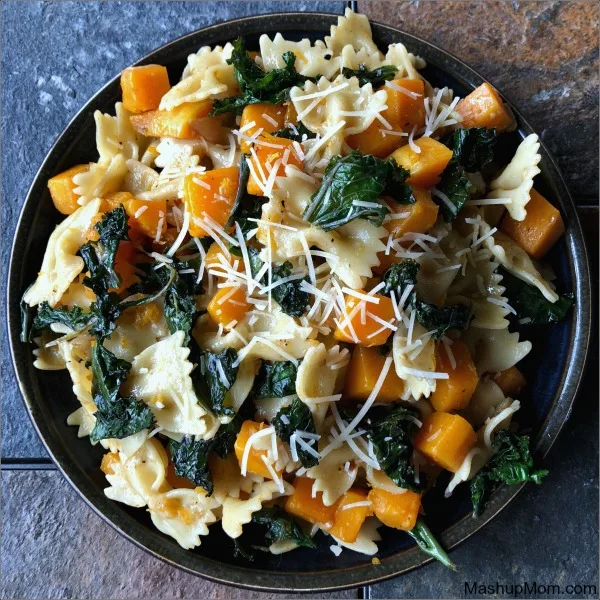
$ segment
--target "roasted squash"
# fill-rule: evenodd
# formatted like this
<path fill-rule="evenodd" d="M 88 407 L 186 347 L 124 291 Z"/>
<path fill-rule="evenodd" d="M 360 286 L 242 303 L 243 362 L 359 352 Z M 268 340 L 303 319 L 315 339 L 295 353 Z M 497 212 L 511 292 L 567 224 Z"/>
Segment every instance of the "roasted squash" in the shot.
<path fill-rule="evenodd" d="M 468 421 L 459 415 L 442 412 L 434 412 L 424 421 L 414 441 L 414 448 L 440 466 L 452 472 L 456 472 L 461 465 L 466 455 L 473 446 L 476 440 L 476 434 Z"/>
<path fill-rule="evenodd" d="M 523 221 L 517 221 L 507 213 L 502 220 L 499 229 L 511 238 L 531 256 L 536 259 L 542 259 L 564 233 L 565 229 L 564 223 L 560 212 L 540 194 L 533 188 L 530 193 L 530 199 L 526 206 L 526 215 Z"/>
<path fill-rule="evenodd" d="M 384 525 L 401 530 L 408 531 L 413 529 L 417 520 L 421 504 L 421 494 L 413 492 L 409 490 L 403 493 L 395 494 L 389 491 L 378 488 L 374 488 L 368 493 L 368 498 L 372 504 L 372 509 L 375 515 Z"/>
<path fill-rule="evenodd" d="M 184 178 L 184 202 L 186 210 L 190 215 L 190 222 L 189 233 L 195 237 L 202 237 L 210 235 L 201 222 L 205 218 L 204 213 L 222 227 L 227 223 L 236 198 L 239 182 L 239 167 L 227 167 L 210 170 L 201 174 L 190 173 Z M 212 229 L 210 224 L 205 225 Z"/>
<path fill-rule="evenodd" d="M 501 389 L 504 395 L 513 398 L 517 398 L 525 386 L 527 382 L 525 377 L 521 371 L 515 366 L 513 366 L 503 371 L 497 376 L 493 380 Z"/>
<path fill-rule="evenodd" d="M 159 227 L 161 228 L 161 235 L 166 231 L 167 225 L 166 213 L 167 209 L 165 200 L 149 201 L 139 200 L 128 194 L 129 198 L 124 195 L 128 193 L 121 193 L 122 195 L 119 200 L 123 205 L 129 217 L 130 228 L 133 227 L 152 239 L 156 239 Z"/>
<path fill-rule="evenodd" d="M 421 137 L 413 143 L 421 150 L 418 152 L 414 151 L 409 144 L 398 149 L 391 155 L 398 164 L 410 172 L 410 177 L 406 180 L 411 185 L 427 189 L 436 185 L 439 181 L 441 175 L 451 159 L 453 154 L 451 150 L 443 144 L 429 137 Z"/>
<path fill-rule="evenodd" d="M 498 93 L 491 85 L 486 82 L 481 85 L 459 102 L 456 107 L 456 112 L 462 116 L 461 126 L 465 128 L 484 126 L 490 128 L 495 128 L 500 131 L 505 131 L 514 129 L 516 123 L 511 111 L 502 101 Z"/>
<path fill-rule="evenodd" d="M 241 468 L 242 466 L 244 453 L 246 445 L 250 436 L 265 428 L 267 424 L 246 420 L 243 424 L 236 438 L 234 449 L 235 453 Z M 267 457 L 267 451 L 258 449 L 252 447 L 249 452 L 247 464 L 247 472 L 264 477 L 268 479 L 272 479 L 272 475 L 261 457 L 263 456 Z M 281 469 L 276 473 L 281 475 Z"/>
<path fill-rule="evenodd" d="M 343 394 L 343 399 L 358 402 L 364 402 L 373 390 L 384 365 L 385 358 L 376 347 L 367 347 L 356 345 L 352 353 L 352 357 L 348 367 Z M 404 388 L 403 380 L 398 377 L 392 365 L 377 396 L 377 402 L 390 403 L 399 400 Z"/>
<path fill-rule="evenodd" d="M 133 113 L 140 113 L 151 110 L 157 109 L 162 98 L 171 88 L 166 67 L 154 64 L 127 68 L 122 72 L 120 81 L 122 92 L 123 105 L 125 109 Z"/>
<path fill-rule="evenodd" d="M 396 238 L 400 237 L 409 232 L 416 233 L 426 233 L 436 222 L 439 210 L 438 205 L 432 200 L 430 191 L 413 187 L 413 194 L 415 198 L 415 203 L 406 205 L 399 204 L 390 198 L 386 198 L 386 202 L 393 211 L 393 215 L 407 215 L 401 217 L 393 218 L 384 224 L 384 227 Z"/>
<path fill-rule="evenodd" d="M 436 384 L 436 388 L 430 398 L 431 403 L 436 411 L 449 412 L 461 410 L 467 407 L 478 383 L 477 372 L 468 348 L 462 340 L 456 340 L 447 350 L 443 342 L 438 342 L 436 346 L 436 371 L 449 374 L 449 379 L 439 379 Z M 452 354 L 455 363 L 454 369 L 448 351 Z"/>
<path fill-rule="evenodd" d="M 49 179 L 47 184 L 55 207 L 61 214 L 70 215 L 80 207 L 78 203 L 79 196 L 73 192 L 77 185 L 72 182 L 73 176 L 88 170 L 89 164 L 83 164 L 77 165 Z"/>
<path fill-rule="evenodd" d="M 350 488 L 338 502 L 334 518 L 333 525 L 328 531 L 331 535 L 347 543 L 354 543 L 367 516 L 371 516 L 372 510 L 368 504 L 367 492 L 359 488 Z M 349 506 L 360 502 L 361 506 Z"/>
<path fill-rule="evenodd" d="M 226 327 L 233 322 L 239 322 L 252 307 L 252 305 L 246 301 L 246 287 L 240 287 L 220 288 L 212 298 L 207 308 L 207 311 L 212 320 L 216 323 Z"/>
<path fill-rule="evenodd" d="M 240 130 L 243 130 L 243 135 L 251 137 L 258 131 L 262 129 L 262 133 L 270 134 L 283 128 L 284 126 L 286 114 L 286 107 L 282 104 L 276 104 L 259 103 L 247 105 L 243 110 L 240 123 Z M 248 153 L 253 143 L 248 140 L 240 139 L 240 148 L 243 153 Z M 255 125 L 249 126 L 252 122 Z"/>
<path fill-rule="evenodd" d="M 315 480 L 305 477 L 296 477 L 293 482 L 294 492 L 287 499 L 285 505 L 286 512 L 314 524 L 319 524 L 325 529 L 329 529 L 333 526 L 339 501 L 330 506 L 325 506 L 322 499 L 322 492 L 317 492 L 314 498 L 312 494 L 312 487 Z"/>
<path fill-rule="evenodd" d="M 359 308 L 347 324 L 345 315 L 340 316 L 340 326 L 335 329 L 334 338 L 337 340 L 350 343 L 357 343 L 367 347 L 378 346 L 385 344 L 393 329 L 383 326 L 381 322 L 371 316 L 372 315 L 383 321 L 390 323 L 395 316 L 391 299 L 374 293 L 373 298 L 378 299 L 380 303 L 364 302 L 364 308 Z M 357 305 L 363 301 L 349 294 L 345 296 L 345 305 L 346 313 L 349 317 Z M 352 333 L 352 331 L 356 336 L 356 340 Z"/>

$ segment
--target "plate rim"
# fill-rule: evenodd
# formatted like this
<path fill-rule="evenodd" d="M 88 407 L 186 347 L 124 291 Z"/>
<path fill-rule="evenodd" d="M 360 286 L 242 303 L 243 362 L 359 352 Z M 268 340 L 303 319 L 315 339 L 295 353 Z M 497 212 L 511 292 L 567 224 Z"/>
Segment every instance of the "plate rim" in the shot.
<path fill-rule="evenodd" d="M 103 499 L 76 484 L 78 469 L 52 447 L 56 445 L 43 425 L 36 421 L 34 395 L 25 387 L 26 367 L 18 362 L 16 347 L 19 342 L 18 304 L 21 296 L 19 269 L 15 263 L 19 250 L 18 240 L 24 245 L 30 233 L 26 228 L 25 218 L 38 204 L 34 194 L 50 162 L 59 162 L 54 157 L 74 126 L 88 117 L 92 107 L 120 77 L 116 75 L 91 96 L 55 139 L 35 175 L 25 197 L 20 213 L 12 244 L 7 281 L 6 306 L 8 337 L 13 369 L 30 419 L 47 452 L 58 469 L 78 495 L 92 510 L 121 535 L 151 555 L 171 565 L 214 582 L 256 591 L 283 592 L 328 592 L 377 583 L 410 571 L 435 560 L 427 557 L 414 546 L 381 560 L 381 565 L 366 564 L 326 571 L 308 572 L 259 570 L 228 564 L 187 551 L 195 560 L 182 563 L 169 558 L 166 544 L 150 544 L 154 535 L 144 541 L 136 537 L 137 531 L 148 534 L 143 528 L 130 517 L 122 518 L 117 511 L 108 516 L 98 504 Z M 591 305 L 590 274 L 586 245 L 576 208 L 564 179 L 552 155 L 540 139 L 543 157 L 550 169 L 549 178 L 557 189 L 558 200 L 569 224 L 567 250 L 574 289 L 579 292 L 573 315 L 573 321 L 569 344 L 570 353 L 547 416 L 540 428 L 536 449 L 543 457 L 547 454 L 569 417 L 582 380 L 588 356 L 591 331 Z M 278 12 L 243 17 L 220 22 L 189 32 L 154 49 L 132 64 L 139 65 L 151 61 L 153 57 L 198 36 L 216 34 L 227 27 L 249 25 L 253 34 L 256 30 L 253 25 L 270 21 L 280 22 L 274 27 L 281 31 L 304 28 L 308 31 L 325 31 L 330 24 L 335 24 L 341 14 L 314 12 Z M 494 495 L 484 515 L 474 522 L 467 515 L 449 527 L 440 537 L 450 551 L 486 525 L 511 503 L 523 489 L 522 485 L 500 488 Z M 430 42 L 392 26 L 370 20 L 371 25 L 405 40 L 411 40 L 428 48 L 460 69 L 459 73 L 447 66 L 441 68 L 453 77 L 472 87 L 471 80 L 486 81 L 479 73 L 449 52 Z M 509 102 L 519 122 L 519 130 L 534 131 L 518 110 Z M 295 18 L 305 22 L 301 27 L 297 22 L 285 24 Z"/>

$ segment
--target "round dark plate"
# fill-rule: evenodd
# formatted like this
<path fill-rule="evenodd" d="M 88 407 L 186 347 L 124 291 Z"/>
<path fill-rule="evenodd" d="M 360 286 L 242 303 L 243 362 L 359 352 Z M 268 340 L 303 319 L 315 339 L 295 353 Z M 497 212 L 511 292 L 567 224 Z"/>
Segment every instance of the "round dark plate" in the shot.
<path fill-rule="evenodd" d="M 188 552 L 153 527 L 147 513 L 112 501 L 104 496 L 105 479 L 99 468 L 102 450 L 77 437 L 75 428 L 66 426 L 66 417 L 77 407 L 67 372 L 37 371 L 33 366 L 31 347 L 19 341 L 20 319 L 19 302 L 26 287 L 35 279 L 49 235 L 61 217 L 54 208 L 46 186 L 47 179 L 75 164 L 96 160 L 93 111 L 112 112 L 120 97 L 119 78 L 114 78 L 86 104 L 59 137 L 38 172 L 23 205 L 12 252 L 8 290 L 8 319 L 14 367 L 29 414 L 51 457 L 73 487 L 97 514 L 135 544 L 169 563 L 214 581 L 264 591 L 325 591 L 372 583 L 410 570 L 431 560 L 418 550 L 405 533 L 383 527 L 379 555 L 382 564 L 372 565 L 371 558 L 346 550 L 337 559 L 329 550 L 330 541 L 320 533 L 318 550 L 299 549 L 278 557 L 260 553 L 253 564 L 233 557 L 232 545 L 217 523 L 198 549 Z M 533 432 L 535 451 L 542 456 L 548 452 L 570 412 L 584 368 L 590 330 L 590 278 L 584 242 L 575 207 L 555 163 L 542 144 L 541 174 L 536 178 L 536 188 L 561 209 L 568 231 L 548 257 L 564 289 L 574 291 L 578 300 L 566 321 L 551 327 L 524 330 L 524 337 L 533 341 L 533 350 L 524 363 L 528 383 L 519 415 L 520 424 Z M 202 46 L 221 44 L 243 34 L 250 48 L 257 47 L 260 34 L 282 32 L 290 39 L 321 38 L 338 19 L 333 15 L 305 13 L 301 14 L 274 14 L 245 18 L 209 27 L 175 40 L 143 58 L 136 64 L 159 63 L 167 66 L 172 81 L 178 81 L 188 55 Z M 471 518 L 467 486 L 460 487 L 450 500 L 443 501 L 444 480 L 425 499 L 429 525 L 448 549 L 465 540 L 502 510 L 516 495 L 523 486 L 503 487 L 494 495 L 485 513 L 478 519 Z M 450 54 L 427 42 L 383 24 L 372 23 L 374 38 L 382 48 L 393 42 L 403 42 L 410 51 L 426 59 L 425 77 L 438 87 L 449 86 L 462 97 L 485 80 Z M 502 146 L 507 161 L 521 139 L 533 131 L 516 110 L 519 129 L 503 139 Z"/>

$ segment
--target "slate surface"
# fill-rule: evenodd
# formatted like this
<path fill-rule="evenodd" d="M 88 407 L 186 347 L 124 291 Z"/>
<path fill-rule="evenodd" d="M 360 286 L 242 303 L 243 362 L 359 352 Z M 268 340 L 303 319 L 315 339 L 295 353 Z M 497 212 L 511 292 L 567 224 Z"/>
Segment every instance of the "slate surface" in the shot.
<path fill-rule="evenodd" d="M 57 135 L 88 97 L 125 66 L 162 43 L 207 24 L 242 15 L 281 10 L 317 10 L 341 12 L 341 3 L 198 2 L 70 3 L 13 2 L 5 0 L 0 5 L 2 21 L 2 222 L 1 257 L 3 285 L 12 235 L 22 200 L 37 168 Z M 445 1 L 360 3 L 360 9 L 373 17 L 431 40 L 469 63 L 505 91 L 538 130 L 558 158 L 578 202 L 597 202 L 598 178 L 597 44 L 598 12 L 593 3 L 519 2 L 480 5 Z M 552 473 L 541 488 L 528 487 L 505 514 L 452 554 L 461 571 L 455 575 L 435 565 L 371 588 L 371 598 L 412 597 L 465 597 L 464 582 L 517 583 L 598 584 L 598 393 L 596 372 L 588 374 L 581 398 L 547 462 Z M 3 476 L 3 502 L 2 597 L 269 597 L 212 585 L 156 561 L 123 540 L 89 510 L 55 471 L 4 471 Z M 3 331 L 0 350 L 2 374 L 2 455 L 6 458 L 45 456 L 25 413 L 8 360 L 8 349 Z M 598 227 L 587 232 L 596 249 Z M 597 352 L 589 362 L 598 365 Z M 490 40 L 505 42 L 491 47 Z"/>

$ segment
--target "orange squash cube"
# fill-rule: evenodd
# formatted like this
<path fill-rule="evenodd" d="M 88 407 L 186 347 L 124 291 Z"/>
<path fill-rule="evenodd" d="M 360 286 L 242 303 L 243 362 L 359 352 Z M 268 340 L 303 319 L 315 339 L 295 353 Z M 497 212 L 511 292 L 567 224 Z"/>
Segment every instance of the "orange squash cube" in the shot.
<path fill-rule="evenodd" d="M 403 493 L 397 494 L 378 488 L 374 488 L 368 493 L 368 498 L 372 504 L 372 509 L 376 517 L 386 526 L 406 531 L 412 530 L 416 524 L 421 504 L 421 494 L 413 492 L 409 490 Z"/>
<path fill-rule="evenodd" d="M 415 198 L 415 203 L 406 205 L 402 205 L 397 203 L 393 200 L 386 198 L 386 202 L 392 208 L 393 214 L 402 215 L 407 215 L 398 218 L 394 218 L 383 224 L 388 232 L 392 234 L 394 238 L 402 237 L 405 233 L 426 233 L 435 223 L 438 216 L 439 208 L 437 204 L 432 200 L 430 191 L 413 187 L 413 194 Z"/>
<path fill-rule="evenodd" d="M 449 379 L 439 379 L 436 384 L 436 388 L 430 398 L 431 403 L 436 411 L 449 412 L 461 410 L 467 407 L 478 383 L 477 372 L 468 348 L 462 340 L 456 340 L 449 348 L 455 362 L 454 369 L 445 346 L 442 342 L 438 342 L 436 348 L 436 371 L 449 374 Z"/>
<path fill-rule="evenodd" d="M 255 154 L 249 161 L 251 168 L 251 172 L 248 181 L 247 188 L 247 192 L 252 195 L 261 196 L 265 195 L 265 188 L 269 186 L 269 181 L 276 177 L 285 175 L 285 165 L 293 165 L 302 170 L 303 162 L 297 155 L 293 145 L 293 141 L 288 139 L 275 137 L 267 134 L 259 137 L 254 146 Z M 276 174 L 271 173 L 277 162 L 278 164 Z"/>
<path fill-rule="evenodd" d="M 207 312 L 211 318 L 216 324 L 220 324 L 229 329 L 232 322 L 239 322 L 252 307 L 252 305 L 246 301 L 246 287 L 241 287 L 220 288 L 211 300 L 207 308 Z"/>
<path fill-rule="evenodd" d="M 162 98 L 171 88 L 166 67 L 154 64 L 127 68 L 122 72 L 120 81 L 122 92 L 123 104 L 125 109 L 133 113 L 139 113 L 151 110 L 157 109 Z"/>
<path fill-rule="evenodd" d="M 107 475 L 111 475 L 115 474 L 115 469 L 116 465 L 120 462 L 118 452 L 109 452 L 104 454 L 102 458 L 100 467 L 101 471 Z"/>
<path fill-rule="evenodd" d="M 530 193 L 530 199 L 526 206 L 526 215 L 523 221 L 516 221 L 507 212 L 500 225 L 500 230 L 511 238 L 531 256 L 536 259 L 542 259 L 564 233 L 565 227 L 560 212 L 533 188 Z"/>
<path fill-rule="evenodd" d="M 76 211 L 80 207 L 78 203 L 79 196 L 73 192 L 77 185 L 72 182 L 73 176 L 88 170 L 89 164 L 83 164 L 77 165 L 55 176 L 48 180 L 48 186 L 52 200 L 56 209 L 62 214 L 69 215 Z"/>
<path fill-rule="evenodd" d="M 490 128 L 495 128 L 501 131 L 512 130 L 515 126 L 515 121 L 511 112 L 508 108 L 502 101 L 498 93 L 491 85 L 486 82 L 477 88 L 458 103 L 456 107 L 456 112 L 462 116 L 461 127 L 468 128 L 482 126 Z"/>
<path fill-rule="evenodd" d="M 167 469 L 166 478 L 167 482 L 174 488 L 196 489 L 196 484 L 184 477 L 180 476 L 176 474 L 174 466 L 172 462 L 169 462 Z"/>
<path fill-rule="evenodd" d="M 364 346 L 379 346 L 384 344 L 392 332 L 390 328 L 384 327 L 380 321 L 390 323 L 395 317 L 392 301 L 389 297 L 374 294 L 372 298 L 379 299 L 379 303 L 366 302 L 348 294 L 345 298 L 345 308 L 348 316 L 353 315 L 347 324 L 345 315 L 340 316 L 340 326 L 335 329 L 334 339 L 349 343 L 357 343 Z M 357 338 L 352 335 L 353 331 Z M 356 309 L 360 303 L 360 308 Z"/>
<path fill-rule="evenodd" d="M 353 351 L 351 360 L 348 367 L 343 394 L 344 399 L 360 402 L 366 401 L 374 388 L 385 362 L 385 358 L 376 347 L 367 347 L 356 345 Z M 404 388 L 404 383 L 397 375 L 392 365 L 377 396 L 377 402 L 391 403 L 399 400 Z"/>
<path fill-rule="evenodd" d="M 121 285 L 116 289 L 110 290 L 119 293 L 123 292 L 139 280 L 136 274 L 135 259 L 135 250 L 132 242 L 125 241 L 121 241 L 115 256 L 115 270 L 121 279 Z"/>
<path fill-rule="evenodd" d="M 227 255 L 219 245 L 215 241 L 209 248 L 206 253 L 205 262 L 206 269 L 217 268 L 224 269 L 222 261 L 224 259 L 232 268 L 237 263 L 237 271 L 242 272 L 244 269 L 244 265 L 243 258 L 231 254 Z"/>
<path fill-rule="evenodd" d="M 184 180 L 184 202 L 186 210 L 190 215 L 190 222 L 189 233 L 195 237 L 204 237 L 210 235 L 201 222 L 205 217 L 204 213 L 224 228 L 230 216 L 237 195 L 239 183 L 239 167 L 224 167 L 226 168 L 215 169 L 199 174 L 187 174 Z"/>
<path fill-rule="evenodd" d="M 244 453 L 246 445 L 250 436 L 267 427 L 266 423 L 260 423 L 249 420 L 243 423 L 234 445 L 234 450 L 241 468 L 242 466 Z M 261 456 L 267 457 L 267 451 L 257 449 L 253 447 L 249 451 L 247 466 L 247 472 L 264 477 L 272 480 L 272 476 Z M 280 475 L 281 471 L 276 471 Z"/>
<path fill-rule="evenodd" d="M 257 131 L 262 130 L 262 133 L 270 134 L 283 128 L 285 123 L 286 109 L 283 104 L 278 104 L 259 103 L 247 105 L 244 109 L 241 118 L 240 125 L 240 129 L 247 127 L 242 134 L 251 138 Z M 249 153 L 252 144 L 249 140 L 241 139 L 240 144 L 241 151 L 244 153 Z M 248 127 L 252 122 L 255 125 Z"/>
<path fill-rule="evenodd" d="M 398 164 L 410 172 L 410 176 L 407 181 L 410 185 L 428 189 L 434 186 L 438 183 L 442 173 L 452 158 L 453 152 L 443 144 L 429 137 L 424 137 L 417 139 L 414 143 L 421 150 L 418 153 L 412 149 L 410 145 L 406 145 L 398 149 L 391 155 Z"/>
<path fill-rule="evenodd" d="M 212 100 L 202 100 L 202 101 L 182 104 L 169 111 L 152 110 L 130 117 L 131 124 L 136 131 L 148 137 L 170 137 L 182 139 L 198 139 L 202 137 L 200 124 L 206 119 L 220 121 L 218 117 L 208 117 L 212 107 Z"/>
<path fill-rule="evenodd" d="M 352 150 L 359 150 L 361 154 L 365 155 L 370 154 L 380 158 L 384 158 L 401 146 L 407 143 L 407 136 L 397 135 L 403 132 L 402 128 L 388 120 L 388 121 L 393 128 L 389 134 L 383 124 L 377 118 L 364 131 L 347 137 L 346 141 Z M 382 116 L 387 119 L 385 110 Z"/>
<path fill-rule="evenodd" d="M 476 434 L 468 421 L 459 415 L 442 412 L 435 412 L 426 418 L 414 441 L 414 447 L 435 463 L 452 472 L 456 472 L 461 465 L 466 455 L 473 446 L 476 440 Z"/>
<path fill-rule="evenodd" d="M 357 488 L 352 488 L 337 502 L 337 509 L 335 513 L 333 525 L 327 532 L 346 543 L 351 543 L 355 542 L 362 525 L 366 518 L 372 514 L 371 507 L 364 503 L 368 502 L 367 494 L 364 490 Z M 357 503 L 361 503 L 361 506 L 350 506 Z"/>
<path fill-rule="evenodd" d="M 123 204 L 126 212 L 130 218 L 128 222 L 136 229 L 152 239 L 156 239 L 159 227 L 161 228 L 161 235 L 166 231 L 167 227 L 166 216 L 167 208 L 165 200 L 149 201 L 139 200 L 127 193 L 121 193 L 121 197 L 118 201 Z"/>
<path fill-rule="evenodd" d="M 525 377 L 521 371 L 515 366 L 513 366 L 503 371 L 496 377 L 493 380 L 501 389 L 505 396 L 516 398 L 520 393 L 527 382 Z"/>
<path fill-rule="evenodd" d="M 339 501 L 330 506 L 325 506 L 322 500 L 322 492 L 317 492 L 316 497 L 312 497 L 312 487 L 315 480 L 305 477 L 296 477 L 293 483 L 294 491 L 292 495 L 288 496 L 284 508 L 288 513 L 314 524 L 319 524 L 325 529 L 330 529 L 333 525 Z"/>

